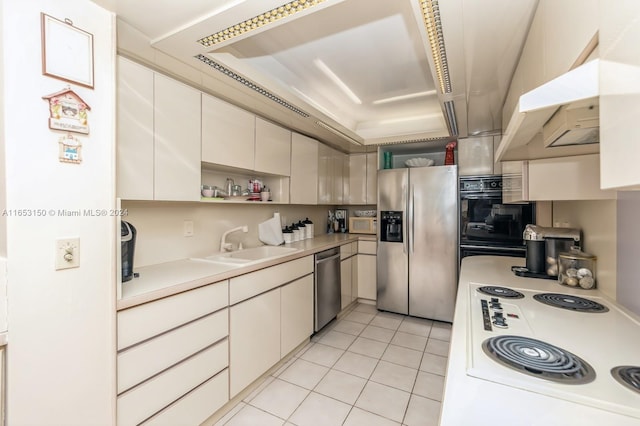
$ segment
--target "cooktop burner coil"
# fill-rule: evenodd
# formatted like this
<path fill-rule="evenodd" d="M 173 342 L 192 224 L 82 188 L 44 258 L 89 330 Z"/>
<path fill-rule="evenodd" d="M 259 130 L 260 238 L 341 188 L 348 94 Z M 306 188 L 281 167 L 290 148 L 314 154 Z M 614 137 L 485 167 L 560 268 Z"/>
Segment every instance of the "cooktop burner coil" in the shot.
<path fill-rule="evenodd" d="M 611 372 L 612 376 L 620 383 L 626 387 L 636 392 L 636 393 L 640 393 L 640 366 L 619 366 L 612 369 Z"/>
<path fill-rule="evenodd" d="M 602 313 L 610 311 L 607 307 L 595 301 L 577 296 L 552 293 L 541 293 L 533 296 L 535 300 L 551 306 L 574 311 L 593 313 Z"/>
<path fill-rule="evenodd" d="M 494 360 L 510 368 L 525 374 L 547 380 L 569 384 L 581 384 L 588 383 L 594 380 L 596 376 L 594 369 L 584 360 L 568 351 L 547 343 L 538 340 L 520 336 L 508 335 L 491 337 L 483 342 L 482 347 L 485 353 Z"/>
<path fill-rule="evenodd" d="M 516 299 L 524 298 L 524 294 L 506 287 L 492 286 L 485 286 L 478 288 L 478 291 L 488 295 L 505 298 Z"/>

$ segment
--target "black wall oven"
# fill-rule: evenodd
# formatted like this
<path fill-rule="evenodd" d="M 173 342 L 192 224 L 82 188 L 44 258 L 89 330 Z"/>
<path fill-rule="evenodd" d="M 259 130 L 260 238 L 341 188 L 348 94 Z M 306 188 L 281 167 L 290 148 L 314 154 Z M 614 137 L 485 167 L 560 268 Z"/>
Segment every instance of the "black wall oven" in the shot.
<path fill-rule="evenodd" d="M 523 239 L 523 232 L 526 224 L 535 224 L 535 204 L 531 203 L 519 204 L 502 204 L 502 175 L 484 175 L 482 176 L 466 176 L 459 179 L 460 193 L 460 259 L 474 255 L 496 255 L 524 257 L 526 251 Z"/>

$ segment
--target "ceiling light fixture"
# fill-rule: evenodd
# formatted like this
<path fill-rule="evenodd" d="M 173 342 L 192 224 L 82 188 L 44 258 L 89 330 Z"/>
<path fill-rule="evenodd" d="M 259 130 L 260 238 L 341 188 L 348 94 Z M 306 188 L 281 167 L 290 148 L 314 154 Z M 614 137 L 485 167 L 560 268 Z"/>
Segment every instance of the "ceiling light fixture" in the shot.
<path fill-rule="evenodd" d="M 317 125 L 344 139 L 355 145 L 361 146 L 362 144 L 349 136 L 340 131 L 325 123 L 321 121 L 316 121 Z"/>
<path fill-rule="evenodd" d="M 443 34 L 438 4 L 438 0 L 418 0 L 421 7 L 424 22 L 435 66 L 438 80 L 441 89 L 443 93 L 448 93 L 452 92 Z"/>
<path fill-rule="evenodd" d="M 427 96 L 431 96 L 437 94 L 437 90 L 430 90 L 428 91 L 418 92 L 405 95 L 396 96 L 377 100 L 373 101 L 372 104 L 376 105 L 410 99 Z"/>
<path fill-rule="evenodd" d="M 309 114 L 292 105 L 276 95 L 252 82 L 240 75 L 218 63 L 203 55 L 199 54 L 194 57 L 199 60 L 220 72 L 242 84 L 274 102 L 306 118 L 310 117 Z"/>
<path fill-rule="evenodd" d="M 357 104 L 362 104 L 362 102 L 353 92 L 321 59 L 315 59 L 313 62 L 316 66 L 346 94 L 351 100 L 353 102 Z"/>
<path fill-rule="evenodd" d="M 206 47 L 210 47 L 214 45 L 231 39 L 269 24 L 292 15 L 321 3 L 326 0 L 295 0 L 275 8 L 249 19 L 197 40 L 197 42 Z"/>

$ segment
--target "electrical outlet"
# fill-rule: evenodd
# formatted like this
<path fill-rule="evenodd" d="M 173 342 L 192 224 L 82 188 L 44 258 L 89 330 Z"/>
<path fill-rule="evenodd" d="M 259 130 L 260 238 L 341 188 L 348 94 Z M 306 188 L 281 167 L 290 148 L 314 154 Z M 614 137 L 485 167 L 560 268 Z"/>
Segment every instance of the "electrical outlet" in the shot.
<path fill-rule="evenodd" d="M 190 237 L 194 235 L 194 226 L 193 221 L 189 220 L 185 220 L 183 224 L 183 233 L 184 237 Z"/>
<path fill-rule="evenodd" d="M 55 261 L 55 269 L 60 270 L 65 269 L 80 267 L 80 251 L 79 247 L 80 243 L 80 238 L 71 238 L 69 239 L 62 239 L 56 240 Z"/>

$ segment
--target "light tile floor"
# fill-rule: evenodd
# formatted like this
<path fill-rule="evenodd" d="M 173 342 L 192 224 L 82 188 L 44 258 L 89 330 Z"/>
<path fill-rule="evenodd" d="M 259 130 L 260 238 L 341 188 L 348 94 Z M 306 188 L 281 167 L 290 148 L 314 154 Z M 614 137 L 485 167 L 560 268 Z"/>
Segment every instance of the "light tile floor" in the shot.
<path fill-rule="evenodd" d="M 311 341 L 218 422 L 216 426 L 296 425 L 301 426 L 374 426 L 379 425 L 436 426 L 439 418 L 451 329 L 450 324 L 376 311 L 375 305 L 357 304 L 349 313 L 334 321 L 313 337 Z"/>

